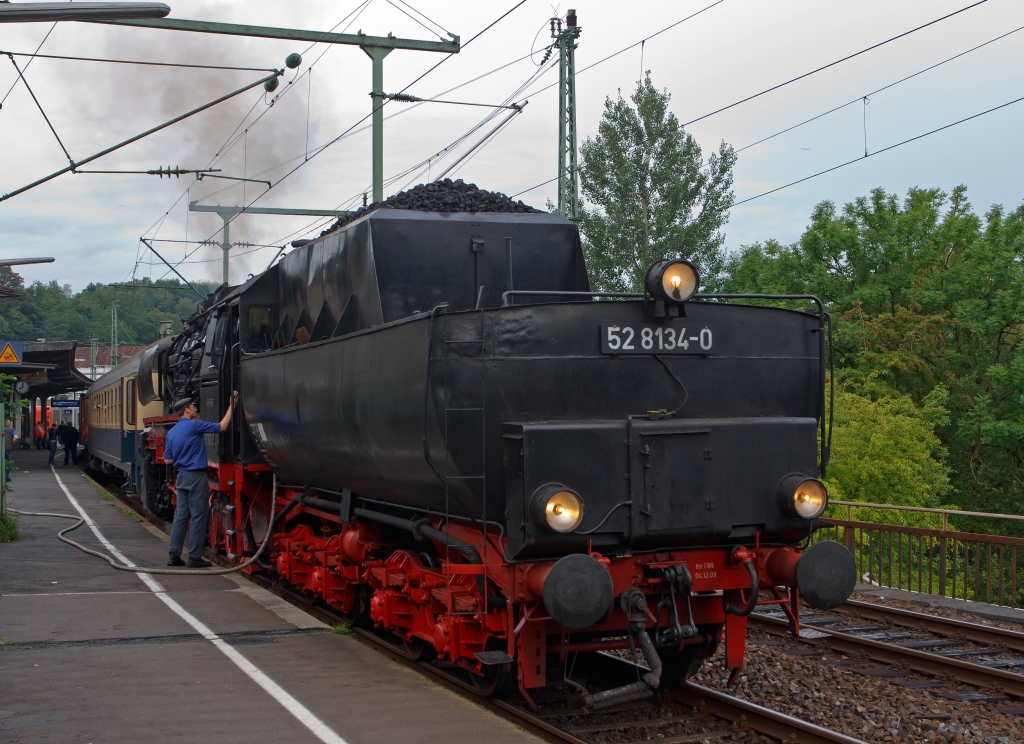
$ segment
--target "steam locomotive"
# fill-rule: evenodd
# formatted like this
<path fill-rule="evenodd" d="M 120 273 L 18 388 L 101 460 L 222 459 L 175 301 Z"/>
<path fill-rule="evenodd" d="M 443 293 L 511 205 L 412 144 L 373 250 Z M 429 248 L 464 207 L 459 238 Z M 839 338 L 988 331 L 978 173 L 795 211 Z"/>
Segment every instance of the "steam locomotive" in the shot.
<path fill-rule="evenodd" d="M 557 216 L 518 208 L 488 211 L 485 197 L 473 212 L 374 205 L 238 287 L 223 286 L 200 305 L 181 333 L 147 348 L 131 369 L 134 404 L 162 414 L 148 416 L 135 461 L 139 498 L 152 513 L 169 519 L 174 503 L 173 471 L 162 459 L 164 437 L 176 418 L 164 413 L 180 397 L 199 401 L 201 418 L 218 422 L 237 388 L 241 410 L 225 433 L 206 435 L 212 491 L 208 546 L 232 562 L 244 561 L 269 539 L 267 555 L 245 570 L 277 576 L 357 623 L 372 624 L 399 637 L 412 658 L 441 658 L 463 667 L 483 694 L 532 691 L 560 678 L 567 654 L 639 647 L 651 671 L 634 684 L 588 695 L 593 708 L 639 699 L 695 673 L 724 637 L 726 666 L 738 672 L 743 663 L 747 616 L 759 603 L 781 606 L 798 634 L 800 597 L 818 609 L 837 606 L 851 594 L 856 574 L 850 552 L 835 542 L 800 543 L 819 527 L 828 496 L 820 480 L 828 459 L 826 392 L 827 316 L 817 299 L 805 296 L 806 311 L 740 303 L 751 296 L 700 295 L 697 271 L 686 260 L 662 260 L 649 268 L 643 294 L 607 294 L 591 290 L 576 224 Z"/>

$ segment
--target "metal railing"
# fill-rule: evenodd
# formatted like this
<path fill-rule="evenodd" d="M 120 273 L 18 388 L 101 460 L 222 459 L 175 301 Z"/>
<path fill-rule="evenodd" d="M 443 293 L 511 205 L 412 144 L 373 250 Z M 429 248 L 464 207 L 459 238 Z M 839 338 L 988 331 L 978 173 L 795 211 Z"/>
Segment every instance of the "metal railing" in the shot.
<path fill-rule="evenodd" d="M 949 529 L 950 516 L 1013 521 L 1024 521 L 1024 516 L 832 500 L 829 511 L 845 510 L 845 518 L 823 517 L 831 526 L 815 533 L 811 542 L 829 539 L 843 543 L 855 557 L 860 582 L 915 592 L 1020 608 L 1024 600 L 1024 576 L 1018 563 L 1018 550 L 1024 548 L 1024 538 Z M 938 529 L 855 519 L 854 509 L 881 510 L 932 515 L 940 522 Z"/>

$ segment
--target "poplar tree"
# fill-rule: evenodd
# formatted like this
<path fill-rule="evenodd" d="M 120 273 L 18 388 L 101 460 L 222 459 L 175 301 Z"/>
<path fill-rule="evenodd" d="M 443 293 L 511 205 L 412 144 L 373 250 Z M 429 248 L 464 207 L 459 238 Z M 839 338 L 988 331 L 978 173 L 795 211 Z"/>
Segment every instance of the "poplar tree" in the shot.
<path fill-rule="evenodd" d="M 668 257 L 682 257 L 694 262 L 701 274 L 703 288 L 714 287 L 724 264 L 722 225 L 727 221 L 734 197 L 731 189 L 736 156 L 732 147 L 724 142 L 705 162 L 698 144 L 668 108 L 670 95 L 653 87 L 649 71 L 628 102 L 619 94 L 616 101 L 607 98 L 596 138 L 588 138 L 581 148 L 580 180 L 585 203 L 579 220 L 592 288 L 607 291 L 640 291 L 646 269 L 653 261 Z"/>

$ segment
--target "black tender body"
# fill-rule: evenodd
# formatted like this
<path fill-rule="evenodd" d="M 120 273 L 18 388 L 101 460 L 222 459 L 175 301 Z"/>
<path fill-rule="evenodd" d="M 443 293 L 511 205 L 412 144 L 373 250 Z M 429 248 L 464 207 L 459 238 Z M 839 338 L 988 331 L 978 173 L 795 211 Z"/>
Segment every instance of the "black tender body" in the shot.
<path fill-rule="evenodd" d="M 779 506 L 776 487 L 787 474 L 819 475 L 818 434 L 823 408 L 823 347 L 821 315 L 711 301 L 689 301 L 681 318 L 655 318 L 655 303 L 641 299 L 593 301 L 589 295 L 541 296 L 502 296 L 509 291 L 589 292 L 576 225 L 551 214 L 430 213 L 380 208 L 288 256 L 279 265 L 209 305 L 205 332 L 174 348 L 176 390 L 204 395 L 204 419 L 223 411 L 225 390 L 240 386 L 248 430 L 211 440 L 220 459 L 267 459 L 283 483 L 353 493 L 366 500 L 486 521 L 505 531 L 512 559 L 551 557 L 593 548 L 621 552 L 749 542 L 757 532 L 762 542 L 793 543 L 807 534 L 807 521 L 788 517 Z M 556 483 L 578 492 L 584 504 L 584 522 L 574 533 L 558 534 L 548 529 L 534 502 L 538 489 Z M 669 329 L 687 348 L 666 349 Z M 617 329 L 619 350 L 609 349 L 609 326 Z M 624 350 L 626 327 L 634 330 L 633 350 Z M 212 358 L 217 348 L 231 348 L 229 360 Z M 641 332 L 649 329 L 652 347 L 644 350 Z"/>

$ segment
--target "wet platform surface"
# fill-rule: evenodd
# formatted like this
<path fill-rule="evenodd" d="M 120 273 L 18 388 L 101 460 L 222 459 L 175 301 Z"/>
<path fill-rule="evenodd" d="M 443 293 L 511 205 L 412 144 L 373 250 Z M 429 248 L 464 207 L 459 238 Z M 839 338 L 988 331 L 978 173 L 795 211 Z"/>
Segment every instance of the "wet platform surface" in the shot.
<path fill-rule="evenodd" d="M 448 742 L 527 743 L 538 739 L 347 636 L 332 633 L 328 627 L 241 577 L 152 576 L 167 603 L 136 575 L 113 570 L 101 561 L 57 540 L 55 532 L 74 523 L 69 520 L 19 516 L 20 538 L 0 545 L 0 678 L 0 742 L 282 742 Z M 137 565 L 163 567 L 167 558 L 166 537 L 125 510 L 75 468 L 56 468 L 57 474 L 106 539 Z M 46 464 L 46 452 L 18 451 L 9 502 L 11 509 L 75 514 L 75 508 Z M 98 538 L 84 525 L 68 536 L 91 549 L 104 550 Z M 217 636 L 212 640 L 201 635 L 171 604 Z"/>

